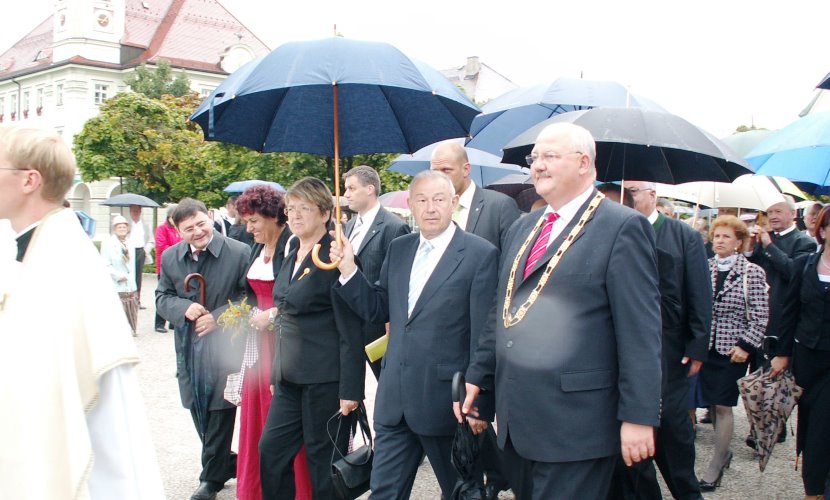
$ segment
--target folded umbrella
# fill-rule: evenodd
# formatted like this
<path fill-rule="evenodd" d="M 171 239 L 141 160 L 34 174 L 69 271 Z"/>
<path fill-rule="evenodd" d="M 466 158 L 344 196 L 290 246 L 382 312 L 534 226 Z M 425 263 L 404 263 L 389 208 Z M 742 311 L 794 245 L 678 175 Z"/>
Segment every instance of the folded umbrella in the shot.
<path fill-rule="evenodd" d="M 786 432 L 786 422 L 803 391 L 796 383 L 791 373 L 787 371 L 778 377 L 772 379 L 769 369 L 759 369 L 738 380 L 739 389 L 750 425 L 750 433 L 755 439 L 760 471 L 764 471 L 779 436 L 782 432 Z"/>
<path fill-rule="evenodd" d="M 459 475 L 459 479 L 456 483 L 451 496 L 452 500 L 481 500 L 487 497 L 480 477 L 476 477 L 476 464 L 478 460 L 480 448 L 478 436 L 474 435 L 465 418 L 463 423 L 458 424 L 453 440 L 451 452 L 452 463 Z M 452 393 L 454 402 L 462 403 L 466 397 L 465 380 L 462 372 L 456 372 L 452 382 Z"/>

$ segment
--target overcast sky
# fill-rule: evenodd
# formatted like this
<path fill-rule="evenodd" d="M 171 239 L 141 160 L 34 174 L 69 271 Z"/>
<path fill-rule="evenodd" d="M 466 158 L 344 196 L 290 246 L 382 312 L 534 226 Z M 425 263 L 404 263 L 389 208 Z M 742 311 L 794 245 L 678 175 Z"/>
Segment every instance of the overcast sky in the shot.
<path fill-rule="evenodd" d="M 438 69 L 463 65 L 468 56 L 475 56 L 519 85 L 532 85 L 565 76 L 615 80 L 717 136 L 727 136 L 740 124 L 776 129 L 794 121 L 813 96 L 817 82 L 830 71 L 830 45 L 827 41 L 827 22 L 830 17 L 830 3 L 826 0 L 755 1 L 733 0 L 683 2 L 660 0 L 599 1 L 593 0 L 554 1 L 534 0 L 485 1 L 421 0 L 417 2 L 366 0 L 310 0 L 285 2 L 274 0 L 219 0 L 223 5 L 272 49 L 287 41 L 329 37 L 334 29 L 349 38 L 387 42 Z M 4 51 L 46 18 L 52 11 L 54 0 L 26 0 L 24 9 L 9 9 L 0 20 L 0 51 Z"/>

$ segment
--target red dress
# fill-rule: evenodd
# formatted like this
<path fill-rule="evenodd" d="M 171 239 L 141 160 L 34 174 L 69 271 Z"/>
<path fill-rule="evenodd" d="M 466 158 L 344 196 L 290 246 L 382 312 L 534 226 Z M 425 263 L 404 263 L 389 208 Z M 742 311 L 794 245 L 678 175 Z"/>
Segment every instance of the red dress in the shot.
<path fill-rule="evenodd" d="M 270 375 L 275 339 L 275 332 L 259 332 L 258 339 L 258 362 L 246 371 L 243 384 L 240 423 L 239 448 L 237 467 L 237 500 L 262 500 L 258 445 L 266 420 L 272 397 L 270 390 Z M 294 464 L 296 500 L 311 500 L 312 495 L 311 483 L 304 445 L 295 458 Z M 249 284 L 256 294 L 258 307 L 264 310 L 273 307 L 272 292 L 274 281 L 249 279 Z"/>

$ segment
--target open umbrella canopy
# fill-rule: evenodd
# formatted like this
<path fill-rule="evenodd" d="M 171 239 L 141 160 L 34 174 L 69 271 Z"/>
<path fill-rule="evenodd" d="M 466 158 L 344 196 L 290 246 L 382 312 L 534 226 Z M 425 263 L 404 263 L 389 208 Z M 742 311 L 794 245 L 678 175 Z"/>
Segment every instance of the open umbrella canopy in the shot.
<path fill-rule="evenodd" d="M 101 205 L 123 207 L 135 205 L 146 207 L 159 207 L 159 204 L 149 198 L 145 197 L 145 196 L 132 193 L 122 193 L 124 194 L 115 195 L 102 202 Z"/>
<path fill-rule="evenodd" d="M 713 208 L 730 207 L 759 210 L 763 211 L 772 205 L 785 201 L 783 195 L 772 181 L 767 176 L 749 175 L 743 175 L 731 183 L 700 181 L 676 185 L 666 184 L 658 184 L 656 191 L 658 196 L 671 198 Z"/>
<path fill-rule="evenodd" d="M 721 141 L 731 148 L 734 152 L 743 157 L 770 135 L 774 131 L 763 129 L 755 129 L 742 132 L 738 132 L 722 138 Z"/>
<path fill-rule="evenodd" d="M 393 191 L 382 194 L 378 199 L 379 203 L 386 208 L 409 209 L 408 199 L 409 199 L 409 190 L 403 190 L 401 191 Z"/>
<path fill-rule="evenodd" d="M 503 162 L 516 163 L 523 160 L 531 152 L 539 132 L 549 125 L 555 123 L 573 123 L 589 130 L 597 143 L 596 167 L 599 180 L 607 182 L 628 179 L 676 184 L 701 180 L 729 182 L 744 174 L 752 173 L 746 162 L 718 139 L 680 117 L 668 113 L 637 108 L 613 108 L 609 107 L 570 112 L 554 116 L 532 127 L 511 141 L 504 149 Z"/>
<path fill-rule="evenodd" d="M 625 86 L 613 81 L 589 80 L 563 77 L 548 83 L 514 89 L 488 102 L 482 109 L 482 114 L 475 118 L 471 130 L 472 138 L 467 145 L 490 153 L 500 155 L 502 149 L 510 140 L 534 125 L 554 115 L 571 111 L 599 107 L 641 107 L 654 110 L 663 110 L 660 106 L 645 98 L 631 94 Z"/>
<path fill-rule="evenodd" d="M 222 191 L 232 193 L 242 193 L 248 188 L 257 185 L 267 185 L 281 192 L 285 192 L 285 188 L 280 184 L 276 182 L 257 180 L 246 180 L 242 181 L 237 181 L 230 184 Z"/>
<path fill-rule="evenodd" d="M 339 140 L 339 155 L 344 156 L 366 153 L 392 152 L 411 153 L 427 145 L 444 139 L 467 136 L 473 117 L 480 111 L 464 94 L 439 72 L 420 62 L 410 58 L 389 44 L 334 37 L 315 41 L 286 43 L 265 56 L 241 68 L 228 78 L 233 80 L 223 88 L 220 84 L 190 118 L 202 127 L 206 139 L 232 143 L 267 152 L 292 151 L 335 157 L 335 138 Z M 335 116 L 339 122 L 339 134 L 335 134 Z"/>
<path fill-rule="evenodd" d="M 830 90 L 830 73 L 828 73 L 821 81 L 817 86 L 816 88 Z"/>
<path fill-rule="evenodd" d="M 810 113 L 770 135 L 746 155 L 747 160 L 759 174 L 785 177 L 797 183 L 803 183 L 814 186 L 808 191 L 821 192 L 821 187 L 830 187 L 830 112 Z"/>
<path fill-rule="evenodd" d="M 527 170 L 515 165 L 501 163 L 501 157 L 469 147 L 466 149 L 470 168 L 470 177 L 477 186 L 483 187 L 511 173 L 520 173 Z M 389 166 L 389 170 L 415 176 L 418 172 L 430 169 L 430 162 L 433 152 L 441 142 L 424 147 L 412 154 L 399 155 Z M 463 144 L 464 138 L 456 140 Z"/>

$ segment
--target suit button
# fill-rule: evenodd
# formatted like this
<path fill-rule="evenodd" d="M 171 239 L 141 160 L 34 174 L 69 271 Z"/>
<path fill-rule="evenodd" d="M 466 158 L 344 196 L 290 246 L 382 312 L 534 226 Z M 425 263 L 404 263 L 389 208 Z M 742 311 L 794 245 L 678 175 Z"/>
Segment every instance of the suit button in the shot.
<path fill-rule="evenodd" d="M 515 315 L 517 313 L 517 309 L 514 305 L 514 307 L 511 307 L 510 312 L 511 315 Z"/>
<path fill-rule="evenodd" d="M 509 348 L 511 348 L 513 346 L 513 342 L 514 341 L 510 340 L 506 343 L 506 347 Z"/>
<path fill-rule="evenodd" d="M 411 327 L 407 326 L 405 329 L 405 332 L 409 332 L 411 331 Z"/>

